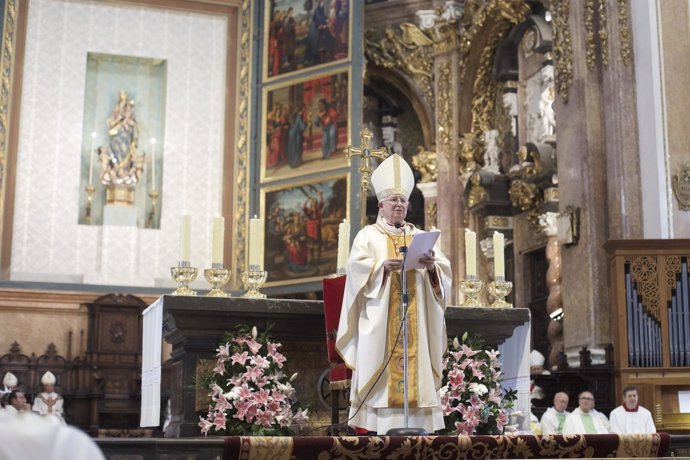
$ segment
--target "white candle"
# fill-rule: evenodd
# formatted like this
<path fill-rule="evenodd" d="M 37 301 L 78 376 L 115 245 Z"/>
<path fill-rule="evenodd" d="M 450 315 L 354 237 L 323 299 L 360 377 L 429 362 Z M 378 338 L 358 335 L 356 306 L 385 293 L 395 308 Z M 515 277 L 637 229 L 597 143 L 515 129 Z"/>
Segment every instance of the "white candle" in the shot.
<path fill-rule="evenodd" d="M 97 135 L 95 131 L 91 133 L 91 144 L 90 153 L 89 176 L 89 180 L 88 184 L 91 185 L 93 184 L 93 170 L 94 166 L 95 144 L 95 139 Z"/>
<path fill-rule="evenodd" d="M 156 190 L 155 166 L 155 150 L 156 138 L 154 137 L 150 139 L 151 147 L 151 181 L 152 183 L 151 190 L 154 191 Z"/>
<path fill-rule="evenodd" d="M 191 216 L 186 212 L 181 216 L 180 227 L 180 261 L 190 261 L 191 247 Z"/>
<path fill-rule="evenodd" d="M 505 275 L 505 266 L 504 255 L 505 239 L 503 234 L 498 232 L 494 232 L 493 235 L 494 264 L 494 279 L 500 279 L 498 278 L 504 279 Z"/>
<path fill-rule="evenodd" d="M 476 233 L 468 229 L 465 229 L 465 254 L 466 276 L 467 278 L 472 277 L 476 277 L 477 273 L 476 264 Z"/>
<path fill-rule="evenodd" d="M 249 267 L 250 271 L 263 271 L 263 262 L 261 258 L 260 244 L 262 235 L 262 221 L 256 215 L 250 219 L 249 230 Z"/>
<path fill-rule="evenodd" d="M 217 215 L 213 218 L 212 229 L 212 265 L 218 264 L 223 267 L 224 259 L 223 255 L 224 245 L 224 217 Z"/>
<path fill-rule="evenodd" d="M 350 232 L 350 225 L 345 219 L 343 222 L 339 224 L 338 241 L 337 264 L 337 273 L 344 273 L 345 269 L 349 256 L 350 244 L 349 246 Z"/>

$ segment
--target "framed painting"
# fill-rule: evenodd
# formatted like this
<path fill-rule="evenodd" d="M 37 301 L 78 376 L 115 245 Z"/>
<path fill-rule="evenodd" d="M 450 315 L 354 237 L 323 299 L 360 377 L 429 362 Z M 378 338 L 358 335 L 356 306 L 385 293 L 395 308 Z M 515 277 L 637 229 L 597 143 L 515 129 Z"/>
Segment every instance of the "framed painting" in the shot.
<path fill-rule="evenodd" d="M 344 167 L 348 164 L 343 148 L 349 143 L 350 121 L 350 70 L 340 71 L 271 87 L 264 88 L 263 100 L 262 133 L 260 177 L 261 182 L 289 178 Z"/>
<path fill-rule="evenodd" d="M 266 287 L 317 281 L 336 271 L 339 223 L 349 215 L 349 176 L 345 174 L 285 185 L 264 188 L 261 192 L 261 214 L 265 216 L 264 235 L 264 268 L 268 273 Z"/>
<path fill-rule="evenodd" d="M 311 69 L 350 59 L 351 13 L 350 0 L 265 0 L 263 76 L 264 81 L 292 73 Z"/>

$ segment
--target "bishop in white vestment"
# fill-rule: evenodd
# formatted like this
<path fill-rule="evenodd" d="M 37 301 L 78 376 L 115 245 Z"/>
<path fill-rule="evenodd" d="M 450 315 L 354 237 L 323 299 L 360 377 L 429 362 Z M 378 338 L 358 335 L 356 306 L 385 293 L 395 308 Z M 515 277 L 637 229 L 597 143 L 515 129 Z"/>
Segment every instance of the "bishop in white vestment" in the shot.
<path fill-rule="evenodd" d="M 40 415 L 53 415 L 62 420 L 64 415 L 63 402 L 64 404 L 63 398 L 53 390 L 56 382 L 56 377 L 52 372 L 48 371 L 41 377 L 41 382 L 43 385 L 44 391 L 36 395 L 32 408 L 32 411 L 37 413 Z"/>
<path fill-rule="evenodd" d="M 414 185 L 414 178 L 408 163 L 395 153 L 385 160 L 373 173 L 371 181 L 379 200 L 379 216 L 376 223 L 362 228 L 355 238 L 346 269 L 347 280 L 336 343 L 336 347 L 347 365 L 353 370 L 351 397 L 350 425 L 383 434 L 392 428 L 404 428 L 403 393 L 403 339 L 399 333 L 401 321 L 400 295 L 401 287 L 401 246 L 409 246 L 419 230 L 404 221 L 407 211 L 407 201 Z M 446 297 L 451 285 L 450 263 L 437 246 L 419 261 L 426 268 L 407 270 L 409 297 L 408 317 L 409 385 L 409 427 L 425 428 L 429 433 L 444 428 L 443 418 L 438 390 L 441 386 L 442 360 L 447 344 L 444 314 Z"/>

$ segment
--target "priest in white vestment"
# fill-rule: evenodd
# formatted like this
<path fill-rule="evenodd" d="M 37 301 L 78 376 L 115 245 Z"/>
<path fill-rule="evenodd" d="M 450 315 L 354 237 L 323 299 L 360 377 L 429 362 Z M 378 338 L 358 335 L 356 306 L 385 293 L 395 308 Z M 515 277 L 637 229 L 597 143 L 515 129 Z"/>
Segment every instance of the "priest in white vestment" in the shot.
<path fill-rule="evenodd" d="M 579 395 L 579 406 L 571 414 L 567 416 L 564 425 L 562 434 L 603 434 L 610 433 L 609 424 L 608 420 L 605 415 L 599 412 L 594 409 L 595 402 L 593 394 L 586 390 Z"/>
<path fill-rule="evenodd" d="M 48 371 L 42 376 L 41 381 L 44 391 L 40 393 L 35 397 L 32 410 L 40 415 L 53 415 L 62 420 L 64 416 L 63 404 L 64 402 L 62 397 L 54 391 L 54 386 L 56 382 L 56 377 L 52 372 Z"/>
<path fill-rule="evenodd" d="M 414 186 L 414 177 L 411 169 L 402 157 L 393 153 L 372 173 L 371 182 L 379 201 L 379 215 L 376 223 L 362 228 L 355 238 L 346 269 L 347 277 L 336 345 L 346 364 L 353 370 L 351 393 L 350 426 L 385 435 L 390 428 L 405 428 L 403 390 L 403 340 L 400 332 L 401 318 L 401 275 L 402 257 L 400 247 L 409 246 L 419 230 L 404 221 L 407 213 L 407 201 Z M 429 432 L 444 429 L 444 424 L 438 391 L 441 386 L 442 372 L 442 358 L 447 346 L 447 340 L 444 314 L 452 277 L 449 262 L 437 246 L 418 261 L 425 267 L 407 271 L 409 298 L 408 316 L 409 384 L 409 427 L 423 428 Z"/>
<path fill-rule="evenodd" d="M 563 433 L 563 429 L 567 416 L 571 413 L 566 410 L 569 400 L 567 393 L 559 392 L 554 396 L 553 407 L 548 408 L 546 412 L 543 414 L 540 422 L 542 435 L 559 435 Z"/>
<path fill-rule="evenodd" d="M 627 386 L 623 391 L 623 400 L 624 404 L 614 409 L 610 415 L 610 427 L 612 433 L 625 434 L 637 434 L 656 433 L 656 428 L 650 411 L 639 405 L 639 399 L 636 386 Z"/>

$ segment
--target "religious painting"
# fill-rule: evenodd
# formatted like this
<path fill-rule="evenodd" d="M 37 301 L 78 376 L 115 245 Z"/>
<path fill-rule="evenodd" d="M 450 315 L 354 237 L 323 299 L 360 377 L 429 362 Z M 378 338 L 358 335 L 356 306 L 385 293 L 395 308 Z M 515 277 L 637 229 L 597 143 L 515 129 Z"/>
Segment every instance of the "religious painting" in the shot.
<path fill-rule="evenodd" d="M 264 80 L 349 59 L 350 53 L 350 0 L 265 0 L 264 49 Z"/>
<path fill-rule="evenodd" d="M 264 94 L 262 142 L 261 155 L 261 181 L 269 181 L 315 173 L 348 166 L 347 159 L 343 150 L 349 142 L 349 88 L 350 74 L 348 69 L 339 72 L 313 77 L 284 85 L 265 89 Z"/>
<path fill-rule="evenodd" d="M 268 274 L 266 286 L 274 286 L 316 281 L 336 271 L 338 240 L 338 225 L 348 214 L 348 198 L 349 180 L 347 175 L 324 177 L 316 180 L 266 188 L 261 191 L 261 214 L 265 216 L 264 235 L 264 267 Z"/>

